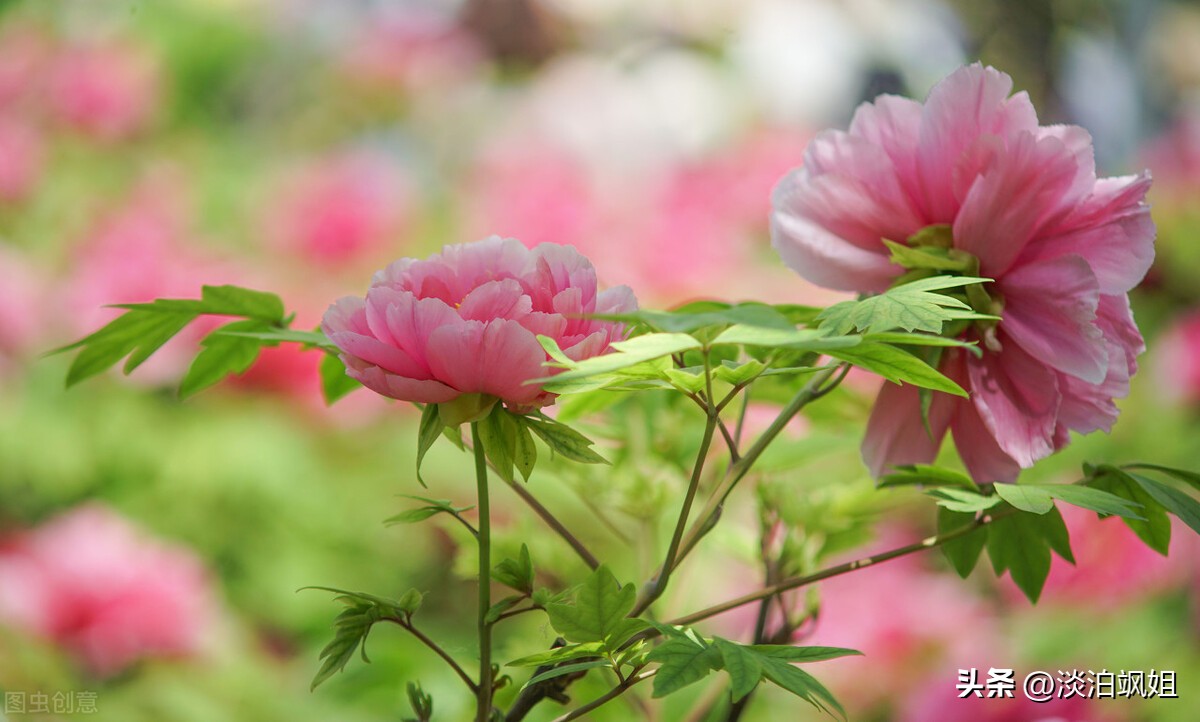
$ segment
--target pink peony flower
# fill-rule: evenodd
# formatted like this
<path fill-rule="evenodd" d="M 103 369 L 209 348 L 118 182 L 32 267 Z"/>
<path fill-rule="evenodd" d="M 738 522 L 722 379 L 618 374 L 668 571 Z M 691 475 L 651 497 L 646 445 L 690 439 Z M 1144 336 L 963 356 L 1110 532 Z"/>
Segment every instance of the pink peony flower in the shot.
<path fill-rule="evenodd" d="M 112 676 L 142 658 L 195 655 L 215 622 L 215 608 L 207 572 L 197 558 L 188 551 L 149 539 L 112 511 L 95 504 L 73 510 L 0 546 L 0 621 L 50 639 L 76 655 L 95 675 Z"/>
<path fill-rule="evenodd" d="M 494 396 L 519 412 L 552 403 L 553 395 L 525 381 L 547 375 L 547 355 L 535 337 L 540 334 L 554 338 L 567 356 L 579 360 L 600 354 L 624 334 L 620 324 L 583 318 L 580 314 L 629 312 L 637 306 L 629 287 L 619 286 L 598 293 L 594 267 L 572 247 L 543 244 L 529 250 L 516 240 L 493 236 L 477 242 L 451 246 L 425 260 L 400 259 L 375 275 L 366 298 L 342 297 L 325 314 L 322 329 L 341 350 L 348 374 L 383 396 L 423 403 L 446 403 L 465 395 L 482 395 L 481 408 Z"/>
<path fill-rule="evenodd" d="M 56 59 L 48 81 L 47 98 L 54 115 L 64 124 L 98 140 L 111 141 L 128 137 L 140 131 L 148 122 L 158 102 L 158 69 L 153 59 L 137 47 L 119 43 L 95 43 L 66 48 Z"/>
<path fill-rule="evenodd" d="M 929 414 L 930 436 L 920 422 L 919 397 L 914 387 L 885 385 L 874 408 L 863 447 L 864 460 L 876 476 L 889 465 L 930 462 L 948 428 L 969 471 L 979 481 L 1013 481 L 1020 470 L 1068 443 L 1070 431 L 1109 430 L 1119 413 L 1112 399 L 1125 396 L 1143 344 L 1125 295 L 1143 277 L 1153 258 L 1154 227 L 1143 199 L 1151 181 L 1147 174 L 1097 179 L 1088 132 L 1076 126 L 1041 126 L 1025 92 L 1011 97 L 1012 79 L 995 69 L 977 64 L 957 70 L 934 87 L 925 104 L 887 95 L 858 109 L 847 132 L 827 131 L 810 143 L 802 167 L 781 180 L 773 193 L 772 241 L 787 264 L 810 281 L 841 290 L 879 293 L 906 270 L 892 263 L 882 238 L 902 242 L 923 229 L 944 223 L 943 239 L 978 261 L 979 274 L 996 281 L 984 287 L 992 312 L 1003 316 L 997 327 L 980 324 L 965 331 L 964 338 L 981 341 L 982 359 L 954 351 L 943 356 L 941 370 L 971 392 L 969 401 L 936 393 Z"/>
<path fill-rule="evenodd" d="M 943 674 L 930 677 L 923 688 L 904 702 L 902 711 L 894 718 L 902 722 L 962 722 L 967 719 L 976 722 L 1116 722 L 1127 718 L 1111 700 L 1090 699 L 1076 695 L 1069 697 L 1054 697 L 1044 702 L 1031 701 L 1022 691 L 1023 679 L 1037 668 L 1014 669 L 1015 690 L 1012 698 L 959 697 L 957 669 L 947 668 Z M 977 670 L 977 682 L 986 684 L 990 667 L 1013 666 L 1004 659 L 984 658 L 974 666 Z M 1046 668 L 1057 679 L 1058 668 Z M 969 669 L 973 665 L 967 665 L 962 669 Z"/>
<path fill-rule="evenodd" d="M 1174 320 L 1158 344 L 1154 365 L 1158 383 L 1163 397 L 1189 404 L 1200 404 L 1200 311 L 1192 311 Z"/>
<path fill-rule="evenodd" d="M 17 203 L 29 197 L 36 187 L 41 177 L 44 163 L 44 155 L 42 139 L 36 131 L 26 123 L 14 118 L 0 117 L 0 202 Z"/>
<path fill-rule="evenodd" d="M 301 256 L 322 267 L 351 262 L 390 244 L 397 244 L 410 216 L 412 190 L 407 180 L 381 158 L 363 153 L 346 153 L 312 161 L 285 179 L 268 205 L 265 234 L 279 249 Z"/>

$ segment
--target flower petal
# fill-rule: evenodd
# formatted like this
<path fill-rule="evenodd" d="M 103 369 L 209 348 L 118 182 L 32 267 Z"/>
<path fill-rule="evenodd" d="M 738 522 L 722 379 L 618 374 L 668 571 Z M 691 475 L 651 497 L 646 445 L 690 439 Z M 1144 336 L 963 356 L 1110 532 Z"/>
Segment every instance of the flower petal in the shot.
<path fill-rule="evenodd" d="M 985 352 L 982 358 L 967 358 L 967 369 L 971 387 L 971 400 L 979 416 L 1002 450 L 1025 469 L 1055 450 L 1053 440 L 1057 415 L 1061 400 L 1056 373 L 1031 356 L 1004 334 L 999 333 L 1003 349 L 999 352 Z"/>
<path fill-rule="evenodd" d="M 921 423 L 920 392 L 916 386 L 884 383 L 874 404 L 862 446 L 862 456 L 873 478 L 880 478 L 890 466 L 930 463 L 934 460 L 952 417 L 956 403 L 953 397 L 946 394 L 933 392 L 929 413 L 929 430 Z"/>
<path fill-rule="evenodd" d="M 1067 255 L 1053 259 L 1024 265 L 1007 274 L 998 285 L 1005 301 L 1001 326 L 1010 338 L 1036 359 L 1063 373 L 1091 383 L 1101 383 L 1108 371 L 1108 355 L 1103 333 L 1096 323 L 1096 311 L 1099 300 L 1098 284 L 1087 262 L 1079 256 Z"/>
<path fill-rule="evenodd" d="M 460 392 L 436 380 L 429 379 L 421 380 L 404 377 L 388 373 L 376 366 L 355 366 L 354 360 L 343 357 L 343 362 L 347 364 L 347 373 L 368 388 L 382 395 L 399 400 L 420 403 L 440 403 L 448 401 L 459 396 Z"/>
<path fill-rule="evenodd" d="M 951 431 L 957 451 L 972 478 L 978 483 L 1005 482 L 1014 482 L 1020 471 L 1020 465 L 1001 449 L 991 431 L 984 423 L 974 405 L 970 403 L 958 404 L 958 412 L 951 424 Z"/>
<path fill-rule="evenodd" d="M 438 328 L 429 336 L 428 359 L 434 377 L 465 393 L 487 393 L 516 404 L 532 403 L 542 393 L 539 385 L 525 385 L 525 381 L 545 375 L 544 363 L 547 356 L 532 333 L 514 321 L 499 319 L 486 323 L 467 321 L 460 325 Z"/>
<path fill-rule="evenodd" d="M 485 283 L 470 291 L 463 299 L 457 311 L 460 317 L 467 320 L 487 321 L 492 319 L 501 318 L 516 320 L 530 313 L 532 309 L 532 303 L 519 282 L 510 278 Z"/>

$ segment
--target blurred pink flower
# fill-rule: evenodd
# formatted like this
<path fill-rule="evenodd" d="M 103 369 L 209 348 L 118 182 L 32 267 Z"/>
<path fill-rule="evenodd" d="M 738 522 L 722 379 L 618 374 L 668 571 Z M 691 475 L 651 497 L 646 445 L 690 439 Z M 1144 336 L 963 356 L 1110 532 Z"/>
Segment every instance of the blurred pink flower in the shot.
<path fill-rule="evenodd" d="M 340 349 L 349 374 L 376 392 L 396 399 L 426 403 L 445 403 L 469 393 L 497 397 L 519 412 L 552 403 L 554 395 L 523 382 L 551 373 L 543 364 L 549 358 L 534 336 L 541 333 L 555 339 L 570 358 L 583 359 L 602 353 L 623 334 L 623 325 L 579 317 L 587 313 L 620 313 L 637 307 L 632 292 L 622 285 L 598 293 L 594 267 L 572 247 L 543 244 L 528 250 L 518 240 L 493 236 L 477 242 L 451 246 L 425 260 L 400 259 L 375 275 L 366 298 L 340 298 L 324 315 L 323 330 Z"/>
<path fill-rule="evenodd" d="M 882 292 L 903 273 L 880 239 L 903 241 L 934 224 L 948 225 L 954 248 L 977 259 L 980 275 L 996 280 L 982 288 L 990 297 L 990 311 L 1003 317 L 997 328 L 982 323 L 965 331 L 965 339 L 982 341 L 982 359 L 956 352 L 946 354 L 941 369 L 971 392 L 970 401 L 936 393 L 929 414 L 930 435 L 922 426 L 916 389 L 886 384 L 875 405 L 863 447 L 864 459 L 876 477 L 889 465 L 930 462 L 948 428 L 969 471 L 979 482 L 1012 481 L 1021 469 L 1067 444 L 1070 431 L 1109 430 L 1119 413 L 1112 399 L 1125 396 L 1143 344 L 1125 295 L 1143 277 L 1153 258 L 1154 227 L 1143 199 L 1150 182 L 1147 174 L 1097 180 L 1088 132 L 1074 126 L 1041 126 L 1025 92 L 1011 97 L 1012 79 L 997 70 L 977 64 L 958 70 L 935 86 L 925 104 L 887 95 L 858 108 L 848 132 L 826 131 L 809 144 L 802 167 L 785 177 L 773 191 L 772 242 L 788 265 L 810 281 L 834 288 L 864 292 Z"/>
<path fill-rule="evenodd" d="M 33 352 L 47 325 L 47 317 L 43 275 L 26 258 L 15 250 L 0 246 L 0 372 L 5 371 L 11 360 L 21 360 Z"/>
<path fill-rule="evenodd" d="M 267 200 L 266 235 L 280 251 L 305 258 L 314 265 L 324 268 L 331 264 L 346 264 L 391 247 L 393 251 L 400 245 L 413 205 L 411 186 L 398 170 L 380 158 L 363 152 L 348 152 L 315 160 L 298 169 L 283 181 L 273 199 Z"/>
<path fill-rule="evenodd" d="M 993 610 L 956 578 L 926 570 L 915 557 L 903 557 L 822 582 L 818 589 L 821 605 L 815 633 L 801 640 L 806 644 L 848 647 L 862 651 L 865 656 L 844 658 L 823 662 L 819 675 L 844 702 L 862 711 L 889 703 L 920 687 L 924 679 L 944 668 L 989 655 L 999 655 L 1004 648 Z M 906 544 L 904 534 L 888 533 L 880 549 Z M 953 677 L 946 682 L 953 688 Z"/>
<path fill-rule="evenodd" d="M 1200 311 L 1193 311 L 1173 321 L 1157 345 L 1154 365 L 1159 387 L 1164 398 L 1189 404 L 1200 404 Z"/>
<path fill-rule="evenodd" d="M 351 80 L 392 93 L 399 89 L 414 91 L 441 90 L 463 83 L 485 58 L 472 35 L 459 25 L 453 15 L 410 7 L 389 11 L 385 7 L 361 27 L 349 40 L 340 59 L 341 71 Z"/>
<path fill-rule="evenodd" d="M 0 117 L 0 202 L 18 203 L 30 196 L 40 180 L 43 166 L 43 144 L 40 136 L 31 126 L 14 118 Z"/>
<path fill-rule="evenodd" d="M 143 48 L 120 42 L 77 44 L 62 49 L 54 60 L 46 90 L 50 110 L 60 122 L 97 140 L 110 141 L 126 138 L 144 129 L 156 108 L 159 94 L 157 64 Z"/>
<path fill-rule="evenodd" d="M 1155 176 L 1155 197 L 1165 194 L 1174 201 L 1189 202 L 1194 198 L 1195 190 L 1200 184 L 1200 115 L 1186 115 L 1179 118 L 1168 129 L 1145 145 L 1140 155 L 1141 160 Z"/>
<path fill-rule="evenodd" d="M 68 512 L 0 546 L 0 621 L 50 639 L 76 655 L 95 675 L 112 676 L 142 658 L 191 656 L 199 652 L 206 637 L 212 632 L 216 611 L 209 576 L 198 559 L 190 551 L 150 539 L 112 511 L 95 504 Z"/>
<path fill-rule="evenodd" d="M 5 25 L 0 31 L 0 71 L 0 106 L 7 109 L 32 95 L 39 86 L 39 77 L 43 70 L 49 55 L 50 44 L 45 36 L 39 29 L 23 23 L 6 20 Z"/>
<path fill-rule="evenodd" d="M 200 244 L 188 227 L 189 215 L 184 196 L 174 177 L 155 174 L 133 190 L 127 198 L 101 215 L 72 255 L 73 266 L 64 295 L 66 319 L 77 334 L 91 333 L 120 314 L 121 310 L 107 307 L 112 304 L 149 302 L 157 298 L 198 298 L 202 284 L 236 283 L 240 272 L 196 249 Z M 212 317 L 202 317 L 161 348 L 131 378 L 154 383 L 177 380 L 199 350 L 198 340 L 222 321 Z"/>

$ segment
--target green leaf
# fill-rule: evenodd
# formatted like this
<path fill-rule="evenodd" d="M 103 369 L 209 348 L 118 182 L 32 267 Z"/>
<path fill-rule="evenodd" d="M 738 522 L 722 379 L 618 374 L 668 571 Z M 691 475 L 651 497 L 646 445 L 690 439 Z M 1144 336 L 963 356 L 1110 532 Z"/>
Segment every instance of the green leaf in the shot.
<path fill-rule="evenodd" d="M 938 276 L 900 285 L 881 294 L 855 301 L 842 302 L 828 308 L 817 317 L 832 334 L 845 334 L 857 329 L 871 333 L 901 329 L 907 331 L 923 331 L 935 334 L 941 333 L 943 322 L 957 320 L 992 320 L 996 317 L 975 313 L 966 302 L 938 291 L 986 282 L 990 279 L 963 276 L 953 277 Z"/>
<path fill-rule="evenodd" d="M 1041 527 L 1036 520 L 1042 517 L 1027 513 L 1018 513 L 998 518 L 990 524 L 986 542 L 987 549 L 995 572 L 998 576 L 1007 570 L 1018 587 L 1032 602 L 1036 603 L 1050 569 L 1050 549 Z"/>
<path fill-rule="evenodd" d="M 652 650 L 647 656 L 647 661 L 662 664 L 655 675 L 652 694 L 653 698 L 661 698 L 700 680 L 721 667 L 723 660 L 719 651 L 693 635 L 669 638 L 663 643 Z"/>
<path fill-rule="evenodd" d="M 567 371 L 560 374 L 532 380 L 527 383 L 543 383 L 546 389 L 555 390 L 559 384 L 569 381 L 609 373 L 655 359 L 687 351 L 701 348 L 701 343 L 690 335 L 679 333 L 651 333 L 611 344 L 613 352 L 572 363 Z"/>
<path fill-rule="evenodd" d="M 352 391 L 361 387 L 360 383 L 346 373 L 346 368 L 338 357 L 332 354 L 325 354 L 319 365 L 319 372 L 322 388 L 322 394 L 327 405 L 331 405 L 338 400 Z"/>
<path fill-rule="evenodd" d="M 855 336 L 834 335 L 825 329 L 800 329 L 792 328 L 782 329 L 743 325 L 736 325 L 724 331 L 712 341 L 712 345 L 741 345 L 770 348 L 783 348 L 802 351 L 825 351 L 829 349 L 853 347 L 861 343 L 861 337 Z"/>
<path fill-rule="evenodd" d="M 522 544 L 517 560 L 505 559 L 495 566 L 491 573 L 493 579 L 526 595 L 533 595 L 534 570 L 530 554 L 527 545 Z"/>
<path fill-rule="evenodd" d="M 417 496 L 401 494 L 400 496 L 424 502 L 425 506 L 414 508 L 383 520 L 386 525 L 418 523 L 440 513 L 445 513 L 454 516 L 474 508 L 470 506 L 464 507 L 454 507 L 450 500 L 438 499 L 433 499 Z"/>
<path fill-rule="evenodd" d="M 953 487 L 937 487 L 932 489 L 926 490 L 926 494 L 936 499 L 938 505 L 949 510 L 962 513 L 974 513 L 992 508 L 1002 501 L 998 496 L 986 496 L 970 491 Z"/>
<path fill-rule="evenodd" d="M 1195 531 L 1200 534 L 1200 502 L 1187 494 L 1173 487 L 1135 473 L 1129 473 L 1130 477 L 1151 497 L 1160 504 L 1169 512 L 1176 516 Z"/>
<path fill-rule="evenodd" d="M 516 424 L 516 433 L 514 449 L 514 464 L 527 483 L 536 465 L 537 451 L 530 430 L 525 417 L 513 417 Z"/>
<path fill-rule="evenodd" d="M 244 373 L 252 366 L 259 354 L 263 342 L 256 339 L 225 335 L 224 330 L 246 330 L 264 327 L 263 321 L 254 320 L 232 321 L 211 333 L 202 342 L 203 350 L 195 358 L 181 383 L 179 392 L 180 396 L 185 398 L 216 383 L 228 375 Z"/>
<path fill-rule="evenodd" d="M 489 624 L 493 624 L 498 621 L 501 615 L 518 604 L 527 597 L 521 593 L 520 595 L 510 595 L 491 605 L 488 610 L 485 616 L 485 622 Z"/>
<path fill-rule="evenodd" d="M 430 722 L 433 714 L 433 702 L 432 697 L 423 690 L 419 684 L 409 682 L 406 686 L 406 690 L 410 705 L 418 718 L 412 722 Z"/>
<path fill-rule="evenodd" d="M 757 654 L 792 663 L 803 663 L 823 661 L 849 656 L 862 656 L 862 652 L 848 648 L 821 646 L 802 646 L 763 644 L 755 644 L 748 647 Z"/>
<path fill-rule="evenodd" d="M 1148 546 L 1164 556 L 1168 555 L 1171 536 L 1171 524 L 1164 507 L 1146 492 L 1127 472 L 1111 467 L 1101 467 L 1101 471 L 1088 483 L 1096 488 L 1104 490 L 1141 505 L 1140 511 L 1144 519 L 1124 518 L 1124 523 Z"/>
<path fill-rule="evenodd" d="M 891 251 L 890 261 L 907 269 L 927 269 L 937 271 L 966 272 L 971 263 L 969 257 L 964 257 L 963 253 L 954 249 L 931 246 L 923 246 L 913 247 L 895 242 L 884 238 L 883 242 Z"/>
<path fill-rule="evenodd" d="M 714 638 L 713 645 L 721 653 L 724 670 L 729 674 L 731 681 L 730 690 L 732 702 L 737 702 L 751 692 L 758 684 L 762 677 L 762 666 L 757 656 L 745 647 L 720 638 Z"/>
<path fill-rule="evenodd" d="M 573 461 L 581 463 L 609 463 L 604 458 L 591 449 L 593 442 L 572 428 L 547 418 L 539 419 L 527 416 L 525 423 L 531 431 L 541 439 L 551 451 Z"/>
<path fill-rule="evenodd" d="M 881 477 L 878 484 L 880 488 L 909 485 L 940 486 L 954 486 L 973 491 L 978 488 L 970 477 L 960 472 L 936 466 L 920 464 L 895 466 L 894 471 Z"/>
<path fill-rule="evenodd" d="M 554 664 L 579 659 L 602 656 L 604 649 L 603 642 L 590 642 L 579 644 L 572 644 L 527 656 L 508 662 L 506 666 L 521 667 L 536 667 Z"/>
<path fill-rule="evenodd" d="M 967 393 L 956 383 L 911 354 L 896 347 L 886 344 L 864 342 L 855 347 L 834 349 L 827 351 L 828 355 L 837 358 L 878 374 L 895 383 L 909 383 L 916 386 L 966 397 Z"/>
<path fill-rule="evenodd" d="M 594 668 L 611 666 L 610 662 L 605 659 L 597 659 L 588 661 L 575 663 L 556 667 L 533 677 L 524 684 L 522 689 L 547 680 L 588 670 Z"/>
<path fill-rule="evenodd" d="M 966 349 L 977 357 L 982 355 L 976 342 L 922 333 L 890 332 L 864 334 L 862 338 L 866 342 L 884 343 L 898 345 L 938 347 L 954 347 Z"/>
<path fill-rule="evenodd" d="M 1199 490 L 1200 490 L 1200 473 L 1182 469 L 1155 464 L 1141 463 L 1135 463 L 1122 466 L 1123 469 L 1137 469 L 1157 471 L 1168 475 L 1186 483 Z"/>
<path fill-rule="evenodd" d="M 398 601 L 360 592 L 352 592 L 326 587 L 306 587 L 303 589 L 317 589 L 337 593 L 335 600 L 347 606 L 335 619 L 335 638 L 324 647 L 319 656 L 324 662 L 312 681 L 310 689 L 314 689 L 335 673 L 342 670 L 359 649 L 364 662 L 369 662 L 365 648 L 366 639 L 373 624 L 387 617 L 411 616 L 419 606 L 423 595 L 412 589 Z"/>
<path fill-rule="evenodd" d="M 994 485 L 996 495 L 1017 509 L 1036 514 L 1045 514 L 1054 508 L 1053 500 L 1049 493 L 1036 487 L 1019 485 L 1007 483 L 998 483 Z"/>
<path fill-rule="evenodd" d="M 485 452 L 499 476 L 506 481 L 514 481 L 513 471 L 516 440 L 516 425 L 510 414 L 497 404 L 489 415 L 478 422 L 479 436 Z"/>
<path fill-rule="evenodd" d="M 149 358 L 152 354 L 189 324 L 195 318 L 184 314 L 170 314 L 157 317 L 158 323 L 152 331 L 143 335 L 140 341 L 129 356 L 123 368 L 123 373 L 128 375 Z"/>
<path fill-rule="evenodd" d="M 635 604 L 636 591 L 633 584 L 620 585 L 607 566 L 602 565 L 585 580 L 575 593 L 572 604 L 554 603 L 545 606 L 553 628 L 567 640 L 575 642 L 603 642 L 607 644 L 626 641 L 609 638 L 615 633 L 629 628 L 622 623 Z"/>
<path fill-rule="evenodd" d="M 203 286 L 201 300 L 204 306 L 202 312 L 207 314 L 241 316 L 252 318 L 279 324 L 284 320 L 285 312 L 283 303 L 277 295 L 229 285 L 220 286 Z"/>
<path fill-rule="evenodd" d="M 219 330 L 218 333 L 226 333 L 232 336 L 255 339 L 272 344 L 286 342 L 298 343 L 305 346 L 317 348 L 335 354 L 341 351 L 325 334 L 319 331 L 308 331 L 284 328 L 271 327 L 265 323 L 261 323 L 258 331 L 224 330 Z"/>
<path fill-rule="evenodd" d="M 134 354 L 143 361 L 171 337 L 195 318 L 196 314 L 179 314 L 161 315 L 129 311 L 107 324 L 99 330 L 72 345 L 56 349 L 54 353 L 82 347 L 69 369 L 66 382 L 69 387 L 107 370 L 127 355 Z"/>
<path fill-rule="evenodd" d="M 428 403 L 423 407 L 418 432 L 418 447 L 416 457 L 416 476 L 422 486 L 427 486 L 421 474 L 421 468 L 424 457 L 433 444 L 442 433 L 445 427 L 440 418 L 438 404 Z"/>
<path fill-rule="evenodd" d="M 1141 505 L 1099 489 L 1078 485 L 1046 484 L 1030 485 L 1022 485 L 1027 489 L 1034 489 L 1044 492 L 1050 496 L 1072 505 L 1098 512 L 1102 514 L 1119 516 L 1127 519 L 1144 520 L 1137 510 Z"/>
<path fill-rule="evenodd" d="M 1047 514 L 1038 516 L 1035 521 L 1041 531 L 1043 537 L 1047 542 L 1050 548 L 1059 556 L 1070 563 L 1075 565 L 1075 560 L 1070 546 L 1069 533 L 1059 511 L 1055 508 Z"/>
<path fill-rule="evenodd" d="M 599 315 L 594 317 L 633 323 L 642 323 L 657 331 L 689 333 L 707 327 L 740 324 L 779 328 L 791 328 L 795 322 L 791 318 L 800 307 L 774 307 L 756 302 L 748 302 L 731 305 L 726 303 L 711 301 L 701 301 L 688 304 L 672 311 L 640 310 L 625 314 Z"/>
<path fill-rule="evenodd" d="M 942 553 L 957 573 L 964 579 L 969 576 L 975 566 L 988 538 L 987 526 L 981 526 L 972 532 L 942 544 L 940 548 Z M 975 521 L 975 514 L 955 511 L 942 507 L 937 509 L 937 533 L 941 535 L 961 529 Z"/>
<path fill-rule="evenodd" d="M 830 692 L 810 674 L 786 661 L 768 656 L 762 655 L 760 659 L 762 663 L 764 677 L 775 684 L 807 701 L 822 711 L 831 713 L 835 711 L 841 718 L 845 720 L 845 711 Z"/>

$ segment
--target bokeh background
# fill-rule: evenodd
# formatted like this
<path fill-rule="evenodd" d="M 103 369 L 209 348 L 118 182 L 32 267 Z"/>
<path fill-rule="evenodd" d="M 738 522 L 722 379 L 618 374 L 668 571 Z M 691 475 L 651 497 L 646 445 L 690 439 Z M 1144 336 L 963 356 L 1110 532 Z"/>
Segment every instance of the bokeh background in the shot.
<path fill-rule="evenodd" d="M 1196 469 L 1200 420 L 1200 6 L 1159 0 L 192 0 L 0 1 L 0 689 L 6 694 L 0 718 L 140 720 L 401 720 L 408 712 L 403 682 L 418 679 L 435 698 L 436 719 L 465 720 L 470 701 L 436 659 L 397 628 L 378 628 L 369 639 L 370 666 L 357 661 L 312 694 L 308 686 L 338 610 L 326 593 L 296 589 L 319 584 L 397 596 L 412 586 L 428 593 L 419 623 L 471 667 L 472 549 L 452 523 L 384 527 L 420 490 L 413 472 L 415 410 L 358 392 L 328 409 L 320 399 L 316 355 L 271 348 L 248 373 L 182 403 L 173 392 L 206 328 L 183 335 L 127 379 L 116 372 L 65 392 L 66 357 L 40 357 L 114 317 L 104 304 L 197 295 L 202 283 L 234 283 L 279 293 L 306 328 L 335 297 L 364 291 L 371 273 L 391 260 L 495 233 L 580 247 L 608 284 L 628 283 L 648 308 L 708 297 L 822 304 L 838 296 L 807 286 L 775 260 L 765 231 L 769 190 L 822 127 L 844 127 L 857 103 L 887 91 L 919 97 L 958 64 L 978 59 L 1007 71 L 1033 98 L 1043 123 L 1076 122 L 1092 131 L 1101 172 L 1112 175 L 1151 168 L 1159 258 L 1133 303 L 1150 348 L 1114 433 L 1079 440 L 1030 475 L 1069 482 L 1082 461 L 1153 461 Z M 984 567 L 962 582 L 933 554 L 834 580 L 789 600 L 799 615 L 818 609 L 795 639 L 858 648 L 869 655 L 816 668 L 858 721 L 1194 720 L 1200 693 L 1198 544 L 1177 526 L 1169 560 L 1147 550 L 1118 522 L 1066 510 L 1079 568 L 1057 561 L 1042 601 L 1035 608 Z M 860 377 L 788 432 L 662 604 L 665 617 L 725 598 L 761 582 L 760 533 L 764 528 L 796 572 L 929 533 L 933 506 L 912 493 L 874 491 L 856 454 L 875 381 Z M 570 408 L 615 463 L 600 471 L 548 465 L 528 487 L 627 579 L 644 579 L 673 516 L 698 437 L 695 413 L 655 394 L 604 409 Z M 1020 706 L 952 705 L 958 667 L 1046 670 L 1175 670 L 1180 699 Z M 543 585 L 561 589 L 584 569 L 503 486 L 495 498 L 502 556 L 528 540 Z M 660 708 L 615 701 L 592 718 L 684 720 L 687 706 L 720 708 L 721 675 Z M 429 496 L 470 504 L 469 460 L 448 445 L 428 456 Z M 502 660 L 534 652 L 552 639 L 544 620 L 525 615 L 498 639 Z M 778 690 L 762 690 L 743 719 L 817 719 L 820 715 Z M 705 631 L 745 639 L 754 609 L 713 619 Z M 748 429 L 770 418 L 770 392 L 750 406 Z M 572 688 L 580 701 L 607 689 L 597 674 Z M 549 719 L 560 710 L 551 702 L 529 719 Z"/>

